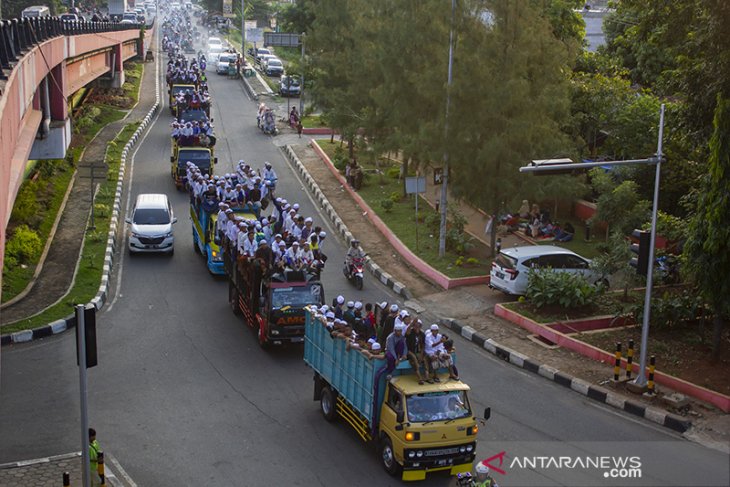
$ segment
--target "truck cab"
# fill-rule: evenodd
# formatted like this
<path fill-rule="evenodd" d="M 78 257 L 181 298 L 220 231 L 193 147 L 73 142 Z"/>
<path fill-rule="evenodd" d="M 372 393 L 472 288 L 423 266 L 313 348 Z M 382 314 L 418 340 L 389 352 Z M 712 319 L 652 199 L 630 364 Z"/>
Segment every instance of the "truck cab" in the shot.
<path fill-rule="evenodd" d="M 393 377 L 387 384 L 380 411 L 379 434 L 379 447 L 384 468 L 393 475 L 402 470 L 402 480 L 424 480 L 427 472 L 447 470 L 453 475 L 470 471 L 475 455 L 478 426 L 468 398 L 469 386 L 462 382 L 456 381 L 419 385 L 414 373 Z"/>
<path fill-rule="evenodd" d="M 192 162 L 199 168 L 202 173 L 213 175 L 214 165 L 218 160 L 214 157 L 213 148 L 208 147 L 180 146 L 174 143 L 173 154 L 171 157 L 171 176 L 178 190 L 183 189 L 185 185 L 186 171 L 186 162 Z"/>

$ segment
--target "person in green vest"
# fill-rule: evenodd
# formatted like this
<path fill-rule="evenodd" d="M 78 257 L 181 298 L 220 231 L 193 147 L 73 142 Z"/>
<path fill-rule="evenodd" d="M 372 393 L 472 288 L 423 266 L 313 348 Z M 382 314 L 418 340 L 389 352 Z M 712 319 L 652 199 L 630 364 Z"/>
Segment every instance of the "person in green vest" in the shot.
<path fill-rule="evenodd" d="M 90 471 L 90 483 L 92 487 L 101 486 L 101 480 L 98 474 L 98 457 L 101 450 L 100 446 L 96 438 L 96 432 L 94 428 L 89 428 L 88 432 L 89 436 L 89 449 Z"/>
<path fill-rule="evenodd" d="M 472 482 L 473 487 L 499 487 L 492 477 L 489 474 L 490 468 L 481 462 L 477 464 L 475 469 L 476 473 L 476 478 Z"/>

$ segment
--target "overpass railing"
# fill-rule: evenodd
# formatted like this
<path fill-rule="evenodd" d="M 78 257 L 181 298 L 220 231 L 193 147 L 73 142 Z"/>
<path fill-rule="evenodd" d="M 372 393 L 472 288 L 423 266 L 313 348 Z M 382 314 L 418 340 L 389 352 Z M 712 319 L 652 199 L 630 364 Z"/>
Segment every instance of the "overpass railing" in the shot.
<path fill-rule="evenodd" d="M 80 21 L 64 21 L 56 17 L 42 17 L 40 18 L 27 18 L 7 20 L 0 20 L 0 80 L 7 79 L 9 73 L 20 58 L 30 49 L 51 38 L 62 36 L 130 30 L 140 30 L 145 24 Z"/>

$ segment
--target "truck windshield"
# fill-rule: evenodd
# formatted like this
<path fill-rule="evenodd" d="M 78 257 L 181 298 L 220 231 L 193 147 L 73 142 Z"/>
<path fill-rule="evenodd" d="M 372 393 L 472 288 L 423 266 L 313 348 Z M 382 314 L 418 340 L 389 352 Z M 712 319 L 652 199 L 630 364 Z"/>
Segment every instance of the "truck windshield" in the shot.
<path fill-rule="evenodd" d="M 408 396 L 406 401 L 408 420 L 412 422 L 425 422 L 442 421 L 463 418 L 471 416 L 471 413 L 465 391 L 445 391 L 443 392 L 438 392 L 418 394 Z"/>
<path fill-rule="evenodd" d="M 272 291 L 272 308 L 281 308 L 286 306 L 295 307 L 302 307 L 313 304 L 320 305 L 321 287 L 317 284 L 313 284 L 308 286 L 290 287 L 274 288 Z"/>
<path fill-rule="evenodd" d="M 202 166 L 209 168 L 210 164 L 210 152 L 206 150 L 192 150 L 180 149 L 178 153 L 178 164 L 184 168 L 185 163 L 189 161 L 195 163 L 202 171 Z"/>

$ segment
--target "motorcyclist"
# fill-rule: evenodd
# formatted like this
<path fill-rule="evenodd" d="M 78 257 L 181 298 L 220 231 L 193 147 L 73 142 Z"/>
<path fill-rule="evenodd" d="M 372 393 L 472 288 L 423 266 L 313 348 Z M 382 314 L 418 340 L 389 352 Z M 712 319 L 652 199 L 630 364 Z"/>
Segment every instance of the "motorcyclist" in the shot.
<path fill-rule="evenodd" d="M 485 464 L 480 462 L 475 469 L 476 474 L 476 478 L 472 482 L 473 487 L 499 487 L 497 483 L 494 480 L 489 474 L 490 470 Z"/>
<path fill-rule="evenodd" d="M 353 239 L 350 243 L 350 247 L 347 252 L 345 262 L 348 275 L 352 275 L 352 267 L 355 260 L 360 260 L 364 259 L 365 255 L 361 248 L 359 246 L 359 240 Z"/>

